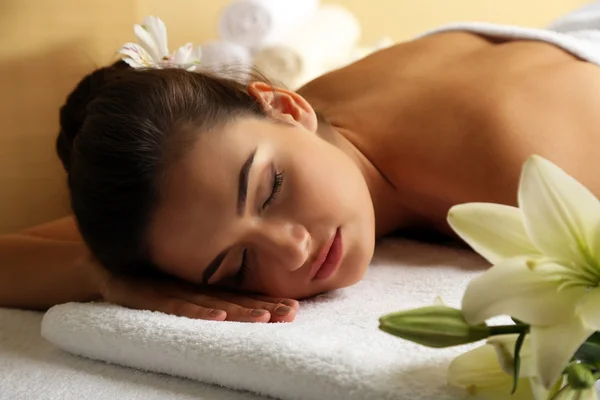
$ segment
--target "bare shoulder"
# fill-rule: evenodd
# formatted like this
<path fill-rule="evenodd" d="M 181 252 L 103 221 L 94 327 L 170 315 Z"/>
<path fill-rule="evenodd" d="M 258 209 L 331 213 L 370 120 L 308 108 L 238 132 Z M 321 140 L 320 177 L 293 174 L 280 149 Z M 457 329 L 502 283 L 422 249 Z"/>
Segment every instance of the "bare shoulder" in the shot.
<path fill-rule="evenodd" d="M 449 164 L 454 163 L 461 172 L 457 187 L 456 200 L 461 201 L 483 200 L 502 203 L 514 203 L 516 190 L 522 166 L 526 158 L 533 154 L 541 155 L 556 163 L 590 187 L 596 194 L 600 196 L 600 179 L 590 172 L 589 166 L 595 164 L 595 157 L 592 150 L 600 146 L 600 115 L 597 111 L 600 100 L 600 67 L 582 60 L 555 46 L 539 42 L 511 42 L 475 55 L 471 61 L 465 64 L 462 70 L 471 73 L 470 77 L 463 75 L 461 89 L 454 91 L 456 98 L 454 103 L 467 109 L 466 121 L 476 130 L 463 126 L 463 132 L 450 133 L 457 138 L 464 139 L 462 146 L 449 153 Z"/>
<path fill-rule="evenodd" d="M 75 220 L 73 216 L 69 216 L 22 230 L 20 233 L 26 235 L 50 239 L 68 241 L 81 241 L 81 237 Z"/>
<path fill-rule="evenodd" d="M 493 46 L 493 42 L 479 35 L 464 31 L 456 31 L 454 32 L 444 32 L 421 37 L 412 40 L 401 42 L 395 45 L 379 51 L 358 62 L 372 68 L 372 64 L 377 64 L 385 65 L 388 69 L 400 66 L 413 66 L 421 73 L 423 68 L 428 69 L 477 51 Z"/>
<path fill-rule="evenodd" d="M 600 177 L 588 166 L 596 164 L 594 152 L 600 145 L 600 115 L 597 111 L 600 100 L 600 67 L 583 61 L 554 46 L 538 42 L 511 42 L 492 46 L 458 59 L 435 73 L 436 91 L 432 90 L 411 125 L 403 125 L 408 134 L 398 136 L 403 142 L 395 151 L 402 152 L 402 164 L 396 170 L 416 171 L 403 177 L 396 173 L 398 186 L 413 194 L 410 202 L 416 210 L 442 225 L 449 207 L 455 204 L 478 201 L 515 205 L 517 189 L 522 166 L 526 158 L 533 154 L 538 154 L 556 163 L 600 196 Z"/>

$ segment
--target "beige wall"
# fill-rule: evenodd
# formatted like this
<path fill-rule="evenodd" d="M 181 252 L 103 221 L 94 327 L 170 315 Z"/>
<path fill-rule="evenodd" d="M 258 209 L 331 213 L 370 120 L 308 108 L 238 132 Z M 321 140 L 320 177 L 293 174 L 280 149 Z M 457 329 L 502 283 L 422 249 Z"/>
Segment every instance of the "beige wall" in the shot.
<path fill-rule="evenodd" d="M 82 75 L 97 66 L 110 62 L 116 49 L 125 41 L 133 39 L 132 24 L 139 21 L 147 14 L 155 14 L 164 19 L 169 29 L 171 47 L 190 40 L 198 43 L 215 37 L 217 16 L 228 0 L 0 0 L 0 85 L 2 96 L 0 106 L 0 234 L 67 214 L 68 208 L 64 184 L 65 177 L 54 154 L 54 141 L 58 126 L 57 111 L 66 94 Z M 423 30 L 448 22 L 460 20 L 475 20 L 535 26 L 542 26 L 560 14 L 585 3 L 585 0 L 338 0 L 333 2 L 344 4 L 357 15 L 363 27 L 363 42 L 369 45 L 384 35 L 400 41 Z"/>

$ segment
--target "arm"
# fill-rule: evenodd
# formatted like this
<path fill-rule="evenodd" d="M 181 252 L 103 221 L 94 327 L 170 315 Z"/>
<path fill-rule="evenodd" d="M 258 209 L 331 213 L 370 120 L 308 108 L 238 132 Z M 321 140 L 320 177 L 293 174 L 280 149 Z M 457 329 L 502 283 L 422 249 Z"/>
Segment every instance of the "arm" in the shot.
<path fill-rule="evenodd" d="M 0 236 L 0 306 L 44 310 L 56 304 L 72 301 L 89 301 L 99 299 L 102 275 L 98 269 L 88 262 L 86 248 L 80 239 L 73 218 L 69 217 L 13 234 Z"/>
<path fill-rule="evenodd" d="M 296 300 L 228 293 L 212 288 L 191 287 L 187 284 L 173 280 L 133 280 L 112 275 L 95 261 L 80 238 L 76 225 L 72 216 L 13 234 L 0 236 L 0 307 L 7 307 L 44 310 L 54 305 L 69 302 L 82 302 L 102 300 L 134 309 L 143 309 L 192 318 L 249 322 L 288 322 L 293 320 L 299 305 Z M 257 309 L 263 313 L 256 314 Z"/>

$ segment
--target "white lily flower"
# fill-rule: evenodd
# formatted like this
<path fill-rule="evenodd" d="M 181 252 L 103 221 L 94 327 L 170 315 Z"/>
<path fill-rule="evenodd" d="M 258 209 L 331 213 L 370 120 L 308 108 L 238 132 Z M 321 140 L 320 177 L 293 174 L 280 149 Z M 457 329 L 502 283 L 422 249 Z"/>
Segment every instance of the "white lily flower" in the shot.
<path fill-rule="evenodd" d="M 451 363 L 448 369 L 448 384 L 465 389 L 472 395 L 477 395 L 477 399 L 496 400 L 506 399 L 517 400 L 529 400 L 533 398 L 537 400 L 546 400 L 549 392 L 543 388 L 535 376 L 532 360 L 529 339 L 525 339 L 520 352 L 520 359 L 521 363 L 517 390 L 514 395 L 510 395 L 513 384 L 513 365 L 515 344 L 518 336 L 517 334 L 494 336 L 488 340 L 486 344 L 456 357 Z"/>
<path fill-rule="evenodd" d="M 153 16 L 147 16 L 143 21 L 141 25 L 134 25 L 134 31 L 143 48 L 157 61 L 162 60 L 169 57 L 167 34 L 167 30 L 165 24 L 160 18 Z"/>
<path fill-rule="evenodd" d="M 160 18 L 153 16 L 149 16 L 144 19 L 143 23 L 134 25 L 134 32 L 140 44 L 126 43 L 118 52 L 123 55 L 123 60 L 129 65 L 134 68 L 168 68 L 177 67 L 184 68 L 188 70 L 194 70 L 199 63 L 201 52 L 200 47 L 195 48 L 189 42 L 170 55 L 167 44 L 167 30 L 165 24 Z"/>
<path fill-rule="evenodd" d="M 519 208 L 488 204 L 475 203 L 456 206 L 449 211 L 448 221 L 454 230 L 475 250 L 495 265 L 469 284 L 463 298 L 462 309 L 467 322 L 477 324 L 497 315 L 508 315 L 530 324 L 530 334 L 534 369 L 543 385 L 548 388 L 555 382 L 576 350 L 592 333 L 600 328 L 600 203 L 592 193 L 554 164 L 538 156 L 531 156 L 524 165 L 519 188 Z"/>
<path fill-rule="evenodd" d="M 137 44 L 133 43 L 125 43 L 118 52 L 123 55 L 122 60 L 133 68 L 149 68 L 155 65 L 155 61 L 152 57 L 144 48 Z"/>
<path fill-rule="evenodd" d="M 193 51 L 193 45 L 192 43 L 188 43 L 181 47 L 173 54 L 172 59 L 173 63 L 178 64 L 183 64 L 187 63 L 191 56 Z"/>

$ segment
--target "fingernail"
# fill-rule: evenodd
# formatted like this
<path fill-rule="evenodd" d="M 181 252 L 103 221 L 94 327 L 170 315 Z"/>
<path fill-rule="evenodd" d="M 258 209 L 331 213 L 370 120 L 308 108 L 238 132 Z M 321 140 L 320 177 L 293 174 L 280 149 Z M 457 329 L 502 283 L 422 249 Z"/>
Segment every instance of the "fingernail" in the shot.
<path fill-rule="evenodd" d="M 262 309 L 255 309 L 251 311 L 251 315 L 257 317 L 265 315 L 269 311 Z"/>
<path fill-rule="evenodd" d="M 293 300 L 289 300 L 285 299 L 287 300 L 282 300 L 281 303 L 287 306 L 293 307 L 296 306 L 297 302 Z"/>
<path fill-rule="evenodd" d="M 280 316 L 284 316 L 286 315 L 290 312 L 291 308 L 292 307 L 284 306 L 280 306 L 275 309 L 275 313 Z"/>
<path fill-rule="evenodd" d="M 222 311 L 220 310 L 212 309 L 214 310 L 211 310 L 209 314 L 214 317 L 217 317 L 221 315 Z"/>

